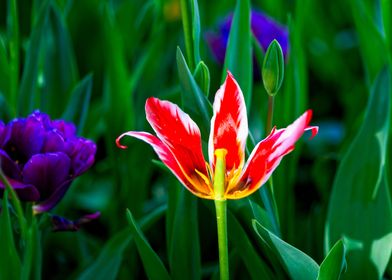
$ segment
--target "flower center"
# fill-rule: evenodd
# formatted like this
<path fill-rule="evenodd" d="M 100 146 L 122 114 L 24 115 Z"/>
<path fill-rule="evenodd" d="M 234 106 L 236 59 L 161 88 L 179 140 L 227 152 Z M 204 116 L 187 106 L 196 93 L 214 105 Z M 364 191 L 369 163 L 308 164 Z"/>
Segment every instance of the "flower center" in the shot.
<path fill-rule="evenodd" d="M 226 158 L 227 150 L 225 149 L 217 149 L 216 151 L 215 149 L 216 162 L 215 166 L 214 183 L 214 188 L 215 200 L 225 200 L 224 193 L 225 195 L 226 183 L 226 161 L 225 156 Z"/>

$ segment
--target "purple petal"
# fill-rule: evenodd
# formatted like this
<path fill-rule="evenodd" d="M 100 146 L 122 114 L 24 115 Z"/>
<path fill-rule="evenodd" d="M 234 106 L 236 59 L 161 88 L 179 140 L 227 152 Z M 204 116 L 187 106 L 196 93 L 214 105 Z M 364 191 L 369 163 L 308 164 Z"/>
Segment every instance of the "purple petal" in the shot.
<path fill-rule="evenodd" d="M 287 55 L 289 47 L 288 34 L 288 29 L 263 13 L 258 11 L 251 11 L 251 29 L 264 51 L 266 51 L 270 43 L 275 39 L 280 43 L 285 59 Z M 220 64 L 224 63 L 225 54 L 227 46 L 233 15 L 233 14 L 227 16 L 219 26 L 219 32 L 215 34 L 209 31 L 206 35 L 206 39 L 215 57 Z"/>
<path fill-rule="evenodd" d="M 23 181 L 30 184 L 34 185 L 39 191 L 41 196 L 41 200 L 45 200 L 52 196 L 52 194 L 56 192 L 66 181 L 70 179 L 69 175 L 70 171 L 71 162 L 69 158 L 66 154 L 62 152 L 54 153 L 39 154 L 35 155 L 28 161 L 24 167 L 23 172 Z"/>
<path fill-rule="evenodd" d="M 271 18 L 267 16 L 263 13 L 258 11 L 252 11 L 251 16 L 251 28 L 253 33 L 257 39 L 264 51 L 266 51 L 270 43 L 275 39 L 278 41 L 282 48 L 283 53 L 286 58 L 288 51 L 288 29 L 284 26 L 278 23 Z"/>
<path fill-rule="evenodd" d="M 206 34 L 206 38 L 207 42 L 211 49 L 212 53 L 216 59 L 219 64 L 224 64 L 225 55 L 226 51 L 227 41 L 224 37 L 219 34 L 211 33 L 213 32 L 209 32 Z"/>
<path fill-rule="evenodd" d="M 22 180 L 22 175 L 18 165 L 12 160 L 4 150 L 0 149 L 0 163 L 1 168 L 6 176 L 17 180 Z"/>
<path fill-rule="evenodd" d="M 38 214 L 43 212 L 47 212 L 57 205 L 59 201 L 63 198 L 73 180 L 71 178 L 63 183 L 63 184 L 56 188 L 49 198 L 44 201 L 43 201 L 38 204 L 33 206 L 33 210 L 34 214 Z"/>
<path fill-rule="evenodd" d="M 38 201 L 40 197 L 40 195 L 37 189 L 31 184 L 27 184 L 14 180 L 10 178 L 6 178 L 12 187 L 16 192 L 20 200 L 25 201 Z M 5 187 L 3 183 L 0 181 L 0 197 L 2 197 L 4 192 Z"/>
<path fill-rule="evenodd" d="M 10 131 L 6 125 L 1 121 L 0 122 L 0 148 L 2 149 L 6 143 L 9 139 L 10 135 Z"/>
<path fill-rule="evenodd" d="M 46 133 L 46 135 L 42 151 L 44 153 L 57 152 L 64 151 L 65 144 L 63 143 L 65 142 L 63 137 L 60 132 L 56 129 L 52 129 Z"/>
<path fill-rule="evenodd" d="M 72 141 L 67 142 L 66 153 L 70 156 L 72 163 L 71 172 L 73 175 L 73 177 L 79 176 L 89 168 L 91 167 L 94 162 L 96 150 L 96 146 L 94 142 L 83 138 L 79 138 Z"/>
<path fill-rule="evenodd" d="M 29 158 L 35 154 L 40 153 L 44 143 L 45 129 L 43 123 L 32 115 L 25 119 L 17 119 L 13 121 L 9 124 L 11 132 L 11 137 L 8 144 L 8 150 L 16 150 L 18 158 L 11 157 L 22 162 L 26 161 Z"/>
<path fill-rule="evenodd" d="M 54 215 L 51 218 L 53 227 L 53 231 L 75 231 L 79 230 L 81 225 L 89 222 L 96 219 L 100 217 L 100 212 L 96 212 L 96 213 L 89 214 L 84 216 L 80 218 L 75 221 L 69 220 L 65 218 L 60 216 Z"/>
<path fill-rule="evenodd" d="M 70 139 L 76 137 L 76 128 L 74 124 L 66 122 L 67 121 L 61 120 L 55 120 L 53 121 L 52 122 L 52 127 L 57 129 L 62 135 L 65 139 Z"/>

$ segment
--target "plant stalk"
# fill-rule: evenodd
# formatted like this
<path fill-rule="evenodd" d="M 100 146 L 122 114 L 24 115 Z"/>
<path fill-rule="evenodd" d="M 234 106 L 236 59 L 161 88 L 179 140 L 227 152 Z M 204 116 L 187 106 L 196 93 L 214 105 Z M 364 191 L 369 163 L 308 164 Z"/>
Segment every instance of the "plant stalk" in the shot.
<path fill-rule="evenodd" d="M 226 172 L 226 164 L 225 157 L 228 152 L 224 149 L 217 149 L 215 152 L 216 160 L 214 180 L 215 206 L 216 210 L 217 228 L 218 236 L 219 256 L 220 278 L 222 280 L 229 280 L 229 258 L 228 249 L 227 226 L 227 214 L 225 194 Z"/>

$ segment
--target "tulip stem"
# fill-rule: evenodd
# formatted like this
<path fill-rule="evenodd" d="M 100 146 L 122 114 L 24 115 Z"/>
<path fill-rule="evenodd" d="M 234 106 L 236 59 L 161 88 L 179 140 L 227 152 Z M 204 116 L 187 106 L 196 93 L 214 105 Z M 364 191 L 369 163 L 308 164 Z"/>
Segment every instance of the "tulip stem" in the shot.
<path fill-rule="evenodd" d="M 218 238 L 219 252 L 219 256 L 220 280 L 229 280 L 229 270 L 228 249 L 227 226 L 227 217 L 226 200 L 215 200 L 216 216 L 217 222 Z"/>
<path fill-rule="evenodd" d="M 25 216 L 24 216 L 22 207 L 15 191 L 12 187 L 4 174 L 2 169 L 0 167 L 0 181 L 4 184 L 5 188 L 10 196 L 11 198 L 12 203 L 15 208 L 20 227 L 21 231 L 21 234 L 23 242 L 26 242 L 27 227 L 26 222 Z M 3 199 L 8 199 L 4 195 Z"/>
<path fill-rule="evenodd" d="M 217 149 L 215 152 L 216 159 L 214 181 L 215 205 L 216 210 L 217 228 L 218 236 L 219 256 L 220 278 L 222 280 L 228 280 L 229 278 L 228 240 L 227 235 L 227 214 L 225 194 L 225 188 L 226 164 L 225 157 L 228 152 L 224 149 Z"/>

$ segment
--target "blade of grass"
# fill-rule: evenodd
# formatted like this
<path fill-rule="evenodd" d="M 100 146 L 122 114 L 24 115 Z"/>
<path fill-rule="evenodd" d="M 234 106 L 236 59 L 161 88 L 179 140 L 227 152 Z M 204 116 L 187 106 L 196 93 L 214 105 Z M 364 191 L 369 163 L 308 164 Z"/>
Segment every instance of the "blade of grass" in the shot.
<path fill-rule="evenodd" d="M 139 227 L 136 223 L 129 209 L 127 209 L 127 218 L 130 225 L 130 229 L 132 233 L 134 238 L 146 272 L 149 279 L 153 280 L 166 279 L 171 279 L 170 276 L 161 260 L 151 247 L 148 242 L 143 233 Z"/>
<path fill-rule="evenodd" d="M 251 107 L 252 93 L 252 80 L 253 76 L 252 63 L 252 42 L 250 22 L 250 0 L 238 0 L 236 6 L 230 30 L 226 52 L 225 61 L 222 76 L 222 84 L 226 77 L 226 71 L 230 71 L 232 73 L 242 90 L 248 112 Z"/>

